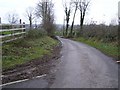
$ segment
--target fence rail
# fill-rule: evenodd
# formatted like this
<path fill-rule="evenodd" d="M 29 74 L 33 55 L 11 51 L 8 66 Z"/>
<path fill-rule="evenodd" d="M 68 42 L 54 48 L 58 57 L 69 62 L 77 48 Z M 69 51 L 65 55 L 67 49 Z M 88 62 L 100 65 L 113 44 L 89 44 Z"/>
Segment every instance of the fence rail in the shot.
<path fill-rule="evenodd" d="M 19 39 L 25 36 L 23 35 L 27 32 L 25 32 L 26 27 L 25 29 L 25 24 L 11 24 L 13 25 L 9 24 L 0 24 L 0 39 L 2 39 L 0 43 L 10 42 L 11 41 Z"/>
<path fill-rule="evenodd" d="M 0 32 L 7 31 L 12 31 L 25 29 L 26 28 L 17 28 L 15 29 L 0 29 Z"/>

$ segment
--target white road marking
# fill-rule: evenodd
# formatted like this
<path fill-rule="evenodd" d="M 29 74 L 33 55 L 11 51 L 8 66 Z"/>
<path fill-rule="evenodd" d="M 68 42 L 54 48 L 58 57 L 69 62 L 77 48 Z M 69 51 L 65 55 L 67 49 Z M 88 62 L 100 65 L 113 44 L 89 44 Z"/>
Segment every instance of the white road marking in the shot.
<path fill-rule="evenodd" d="M 27 81 L 32 79 L 30 79 L 23 79 L 25 80 L 20 80 L 8 83 L 7 83 L 0 85 L 0 87 L 3 86 L 9 85 L 17 83 L 23 82 Z M 40 78 L 46 76 L 46 74 L 42 74 L 44 75 L 33 77 L 32 80 L 33 79 Z"/>
<path fill-rule="evenodd" d="M 33 77 L 34 78 L 39 78 L 47 76 L 45 75 L 47 74 L 42 74 L 44 75 Z"/>
<path fill-rule="evenodd" d="M 120 63 L 120 61 L 117 61 L 117 63 Z"/>
<path fill-rule="evenodd" d="M 30 79 L 23 79 L 25 80 L 20 80 L 8 83 L 0 85 L 0 87 L 3 86 L 9 85 L 22 82 L 29 80 Z"/>

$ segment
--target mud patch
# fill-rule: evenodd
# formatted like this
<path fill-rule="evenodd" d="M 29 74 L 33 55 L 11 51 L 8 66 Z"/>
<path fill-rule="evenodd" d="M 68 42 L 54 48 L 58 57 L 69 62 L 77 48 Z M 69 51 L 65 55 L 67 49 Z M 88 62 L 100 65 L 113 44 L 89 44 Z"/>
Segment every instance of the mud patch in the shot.
<path fill-rule="evenodd" d="M 4 70 L 2 72 L 2 83 L 5 84 L 3 83 L 8 83 L 14 81 L 25 79 L 29 79 L 33 77 L 38 76 L 45 74 L 48 74 L 51 68 L 54 67 L 56 62 L 57 62 L 58 58 L 59 58 L 61 57 L 60 52 L 62 46 L 61 45 L 60 43 L 58 46 L 54 47 L 52 51 L 51 50 L 51 55 L 45 55 L 41 58 L 36 59 L 24 64 L 15 66 L 15 67 L 10 69 Z"/>

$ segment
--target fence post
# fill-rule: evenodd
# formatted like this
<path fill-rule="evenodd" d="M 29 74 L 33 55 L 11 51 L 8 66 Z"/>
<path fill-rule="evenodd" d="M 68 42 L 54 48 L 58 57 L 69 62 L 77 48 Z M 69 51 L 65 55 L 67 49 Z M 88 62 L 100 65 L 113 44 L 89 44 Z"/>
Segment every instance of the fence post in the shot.
<path fill-rule="evenodd" d="M 25 28 L 25 22 L 23 22 L 23 28 Z M 22 30 L 25 32 L 25 29 Z"/>
<path fill-rule="evenodd" d="M 20 18 L 20 28 L 22 28 L 22 24 L 21 26 L 22 23 L 22 20 Z"/>
<path fill-rule="evenodd" d="M 2 76 L 2 47 L 0 47 L 0 54 L 1 52 L 0 57 L 0 76 Z M 0 24 L 0 29 L 2 29 L 1 18 L 0 16 L 0 22 L 1 26 Z M 0 38 L 0 45 L 3 45 L 1 44 L 2 42 L 2 38 Z M 2 77 L 0 77 L 1 81 L 0 79 L 0 84 L 2 84 Z"/>
<path fill-rule="evenodd" d="M 0 18 L 0 25 L 1 23 L 1 16 Z"/>
<path fill-rule="evenodd" d="M 118 3 L 118 25 L 119 23 L 118 28 L 118 45 L 120 45 L 120 0 Z M 118 57 L 119 61 L 116 61 L 120 63 L 120 58 L 119 51 L 120 53 L 120 48 L 118 46 Z"/>
<path fill-rule="evenodd" d="M 23 22 L 22 27 L 23 28 L 25 28 L 25 22 Z M 25 32 L 25 29 L 24 29 L 21 31 Z M 23 37 L 25 37 L 25 34 L 23 34 Z"/>
<path fill-rule="evenodd" d="M 12 26 L 8 29 L 14 29 L 14 26 L 11 22 L 10 26 Z M 13 36 L 10 37 L 14 38 L 14 31 L 11 31 L 11 35 Z"/>
<path fill-rule="evenodd" d="M 0 24 L 0 29 L 2 29 L 1 18 L 0 16 L 0 22 L 1 26 Z"/>

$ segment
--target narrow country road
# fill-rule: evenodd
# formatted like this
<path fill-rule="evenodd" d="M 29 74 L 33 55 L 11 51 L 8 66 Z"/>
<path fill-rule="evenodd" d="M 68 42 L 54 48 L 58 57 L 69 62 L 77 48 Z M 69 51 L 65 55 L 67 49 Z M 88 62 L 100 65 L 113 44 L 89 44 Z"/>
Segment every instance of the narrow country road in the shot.
<path fill-rule="evenodd" d="M 24 82 L 16 84 L 5 86 L 8 87 L 16 87 L 21 88 L 21 87 L 25 88 L 26 85 L 29 89 L 31 87 L 38 88 L 43 87 L 56 88 L 118 88 L 118 64 L 109 57 L 105 55 L 96 49 L 85 44 L 74 41 L 67 39 L 59 38 L 63 44 L 63 47 L 61 51 L 62 57 L 60 58 L 60 62 L 56 67 L 54 70 L 54 79 L 52 83 L 53 84 L 48 85 L 47 83 L 48 82 L 43 79 L 42 80 L 40 79 L 31 80 Z"/>
<path fill-rule="evenodd" d="M 51 88 L 61 88 L 59 87 L 66 88 L 117 88 L 118 86 L 118 65 L 110 58 L 106 56 L 96 49 L 84 44 L 76 42 L 71 40 L 65 39 L 60 38 L 60 39 L 63 43 L 62 53 L 63 57 L 61 58 L 61 62 L 58 67 L 58 71 L 55 74 L 56 78 Z"/>

